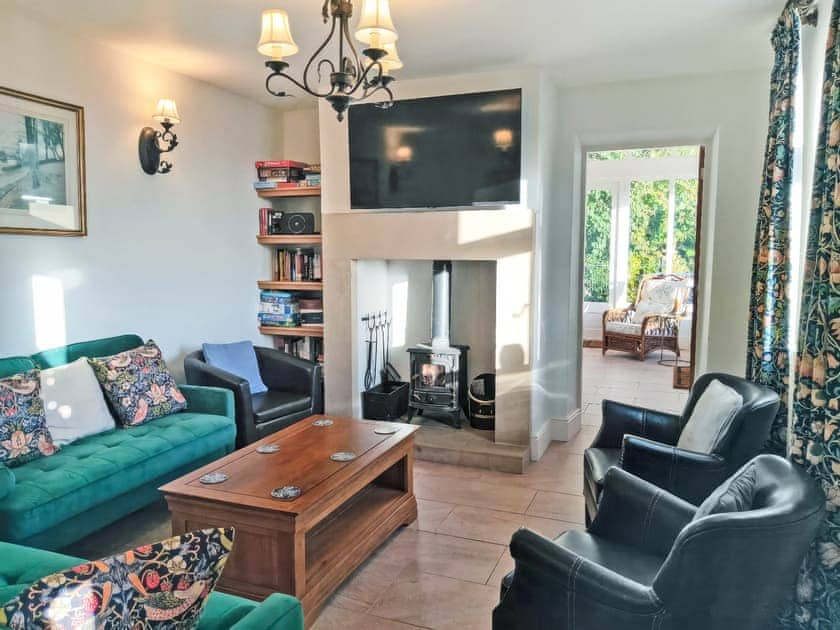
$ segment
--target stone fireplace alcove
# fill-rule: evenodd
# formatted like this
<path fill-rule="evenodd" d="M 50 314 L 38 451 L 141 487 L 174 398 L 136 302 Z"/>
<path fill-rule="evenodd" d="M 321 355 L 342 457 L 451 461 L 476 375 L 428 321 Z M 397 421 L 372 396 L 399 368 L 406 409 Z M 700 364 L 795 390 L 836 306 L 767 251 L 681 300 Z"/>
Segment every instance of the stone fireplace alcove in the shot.
<path fill-rule="evenodd" d="M 466 272 L 472 264 L 475 275 L 494 273 L 487 286 L 494 286 L 493 308 L 495 320 L 488 332 L 492 331 L 492 356 L 487 360 L 495 363 L 496 383 L 496 443 L 528 447 L 529 442 L 532 383 L 532 281 L 534 234 L 534 214 L 528 209 L 510 209 L 430 212 L 346 212 L 324 213 L 323 220 L 325 277 L 325 328 L 328 332 L 325 353 L 326 408 L 329 413 L 358 415 L 361 354 L 365 343 L 358 320 L 360 297 L 394 290 L 391 285 L 377 287 L 377 283 L 387 282 L 382 270 L 390 261 L 395 270 L 418 271 L 433 260 L 465 261 L 463 265 L 454 265 Z M 420 339 L 405 339 L 406 345 L 428 340 L 430 331 L 426 330 Z M 453 281 L 453 294 L 459 290 Z M 488 267 L 480 262 L 494 263 Z"/>

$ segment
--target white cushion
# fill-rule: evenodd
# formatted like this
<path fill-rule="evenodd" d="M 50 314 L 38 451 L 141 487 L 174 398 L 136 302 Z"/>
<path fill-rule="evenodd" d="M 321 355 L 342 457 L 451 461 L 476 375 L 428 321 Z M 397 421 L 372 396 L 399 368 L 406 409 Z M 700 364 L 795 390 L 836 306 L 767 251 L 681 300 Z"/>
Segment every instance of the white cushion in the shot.
<path fill-rule="evenodd" d="M 109 411 L 98 381 L 86 358 L 81 358 L 66 365 L 42 370 L 41 375 L 42 388 L 41 393 L 44 402 L 47 425 L 55 443 L 63 446 L 83 437 L 115 429 L 115 422 Z"/>
<path fill-rule="evenodd" d="M 649 301 L 642 301 L 637 305 L 636 305 L 632 321 L 638 324 L 642 324 L 645 317 L 651 315 L 667 315 L 673 312 L 673 304 L 667 307 L 655 302 Z"/>
<path fill-rule="evenodd" d="M 612 332 L 624 334 L 637 335 L 641 335 L 641 324 L 620 322 L 606 322 L 606 328 L 607 332 Z"/>
<path fill-rule="evenodd" d="M 743 405 L 743 399 L 736 391 L 715 379 L 711 381 L 696 403 L 691 415 L 684 428 L 676 446 L 682 449 L 709 454 L 714 452 L 725 436 L 731 425 L 734 417 Z"/>

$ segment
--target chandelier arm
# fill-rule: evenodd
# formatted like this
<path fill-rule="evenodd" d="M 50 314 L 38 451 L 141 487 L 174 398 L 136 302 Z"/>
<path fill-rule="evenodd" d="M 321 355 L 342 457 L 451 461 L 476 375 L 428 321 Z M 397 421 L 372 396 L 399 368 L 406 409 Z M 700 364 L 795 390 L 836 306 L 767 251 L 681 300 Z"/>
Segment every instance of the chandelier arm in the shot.
<path fill-rule="evenodd" d="M 375 61 L 368 65 L 359 78 L 355 86 L 346 94 L 350 95 L 354 94 L 360 87 L 364 88 L 363 92 L 364 92 L 371 87 L 380 83 L 381 78 L 383 75 L 383 67 L 379 61 Z M 377 71 L 377 75 L 370 80 L 367 79 L 369 74 L 374 67 Z"/>
<path fill-rule="evenodd" d="M 307 93 L 315 97 L 320 98 L 327 97 L 330 93 L 322 94 L 317 93 L 311 90 L 308 86 L 289 75 L 283 72 L 274 72 L 267 77 L 266 82 L 266 88 L 268 92 L 275 96 L 281 97 L 284 96 L 291 96 L 282 91 L 276 92 L 270 89 L 269 84 L 270 80 L 275 77 L 281 77 L 289 81 L 296 86 Z"/>
<path fill-rule="evenodd" d="M 308 78 L 311 66 L 315 60 L 328 45 L 331 41 L 335 33 L 336 27 L 336 17 L 333 15 L 330 31 L 326 39 L 309 59 L 306 65 L 302 76 L 303 80 L 304 88 L 307 92 L 321 98 L 334 94 L 335 88 L 332 84 L 328 92 L 322 94 L 317 92 L 309 87 L 309 82 Z"/>
<path fill-rule="evenodd" d="M 331 59 L 326 58 L 322 58 L 318 63 L 316 67 L 317 72 L 319 77 L 319 82 L 321 75 L 321 66 L 326 63 L 330 69 L 330 73 L 336 72 L 335 66 Z"/>
<path fill-rule="evenodd" d="M 353 58 L 357 72 L 361 71 L 362 66 L 361 61 L 351 36 L 349 32 L 349 20 L 344 20 L 342 26 L 344 35 L 348 43 L 349 47 L 353 54 Z"/>

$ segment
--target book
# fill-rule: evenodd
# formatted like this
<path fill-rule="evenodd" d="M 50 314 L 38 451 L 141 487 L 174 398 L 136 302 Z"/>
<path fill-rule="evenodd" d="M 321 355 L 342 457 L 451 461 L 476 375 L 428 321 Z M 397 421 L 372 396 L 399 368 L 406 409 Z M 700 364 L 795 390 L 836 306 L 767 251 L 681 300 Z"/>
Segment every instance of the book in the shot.
<path fill-rule="evenodd" d="M 294 282 L 320 282 L 322 278 L 322 267 L 320 250 L 305 248 L 280 248 L 276 250 L 275 274 L 277 281 Z"/>
<path fill-rule="evenodd" d="M 269 229 L 273 212 L 273 208 L 259 208 L 259 233 L 262 237 L 270 234 Z"/>
<path fill-rule="evenodd" d="M 258 180 L 263 181 L 288 182 L 300 180 L 304 178 L 304 173 L 302 169 L 296 168 L 259 168 L 257 171 Z"/>
<path fill-rule="evenodd" d="M 255 161 L 255 168 L 259 169 L 262 168 L 296 168 L 303 169 L 309 166 L 305 163 L 291 160 L 264 160 L 264 161 Z"/>
<path fill-rule="evenodd" d="M 270 182 L 256 181 L 253 185 L 255 190 L 271 190 L 276 188 L 277 182 Z"/>

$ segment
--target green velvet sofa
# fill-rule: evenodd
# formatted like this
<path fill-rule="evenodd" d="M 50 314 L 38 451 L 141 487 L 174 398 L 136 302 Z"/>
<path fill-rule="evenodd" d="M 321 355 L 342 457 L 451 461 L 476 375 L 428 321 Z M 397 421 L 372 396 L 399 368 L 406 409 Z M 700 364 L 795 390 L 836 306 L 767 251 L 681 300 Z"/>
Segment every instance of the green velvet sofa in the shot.
<path fill-rule="evenodd" d="M 233 395 L 226 389 L 180 385 L 188 404 L 187 410 L 136 427 L 117 429 L 78 440 L 49 457 L 43 457 L 14 468 L 0 467 L 0 540 L 43 549 L 59 550 L 103 527 L 159 499 L 158 487 L 180 476 L 233 451 L 236 434 Z M 139 346 L 144 342 L 138 335 L 124 335 L 52 349 L 27 357 L 0 358 L 0 378 L 38 367 L 43 369 L 69 363 L 81 357 L 107 356 Z"/>
<path fill-rule="evenodd" d="M 273 594 L 261 603 L 255 602 L 220 592 L 212 592 L 198 625 L 198 630 L 303 630 L 303 617 L 300 602 L 290 595 Z M 67 569 L 84 561 L 80 559 L 22 546 L 0 542 L 0 607 L 33 582 L 45 576 Z"/>

